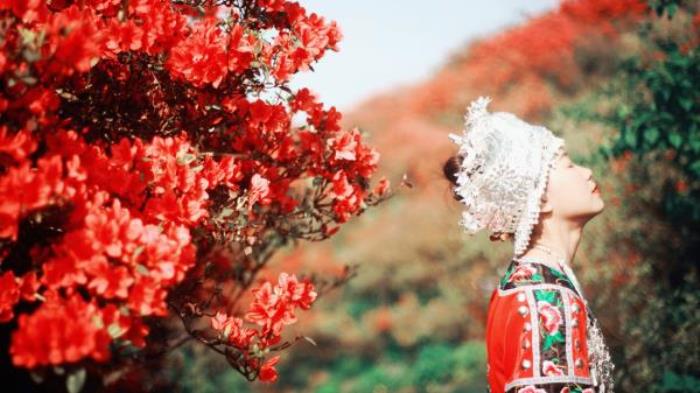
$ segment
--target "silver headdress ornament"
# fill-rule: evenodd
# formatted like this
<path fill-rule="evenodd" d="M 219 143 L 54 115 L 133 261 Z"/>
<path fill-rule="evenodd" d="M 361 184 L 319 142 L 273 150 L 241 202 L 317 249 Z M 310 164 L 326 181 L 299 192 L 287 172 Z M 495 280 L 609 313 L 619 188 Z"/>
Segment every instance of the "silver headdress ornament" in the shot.
<path fill-rule="evenodd" d="M 545 127 L 528 124 L 511 113 L 502 112 L 488 113 L 487 107 L 491 99 L 487 97 L 479 97 L 470 104 L 465 115 L 465 128 L 462 136 L 450 133 L 449 138 L 460 147 L 458 154 L 462 159 L 461 168 L 457 175 L 455 190 L 465 207 L 460 223 L 468 233 L 473 234 L 485 228 L 492 232 L 514 233 L 514 255 L 519 256 L 527 249 L 533 227 L 538 222 L 542 198 L 546 189 L 549 173 L 559 152 L 564 147 L 564 140 L 556 136 Z"/>

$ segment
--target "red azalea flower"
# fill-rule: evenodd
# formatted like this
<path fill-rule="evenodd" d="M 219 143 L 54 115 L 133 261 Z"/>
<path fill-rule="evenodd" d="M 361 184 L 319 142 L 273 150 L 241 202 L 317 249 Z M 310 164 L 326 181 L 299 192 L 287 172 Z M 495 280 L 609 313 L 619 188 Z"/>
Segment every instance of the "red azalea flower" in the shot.
<path fill-rule="evenodd" d="M 274 366 L 278 363 L 280 356 L 278 355 L 266 360 L 262 366 L 259 373 L 259 377 L 262 382 L 266 382 L 271 383 L 276 381 L 278 377 L 277 371 L 275 370 Z"/>
<path fill-rule="evenodd" d="M 32 315 L 24 314 L 19 316 L 18 327 L 12 336 L 10 348 L 13 363 L 17 366 L 32 368 L 36 366 L 58 365 L 65 363 L 72 363 L 88 357 L 98 361 L 106 361 L 109 357 L 109 334 L 95 325 L 95 317 L 99 317 L 95 306 L 84 302 L 78 295 L 65 299 L 53 294 Z"/>
<path fill-rule="evenodd" d="M 373 192 L 380 196 L 381 196 L 385 195 L 388 191 L 390 187 L 390 182 L 384 177 L 382 177 L 375 188 Z"/>
<path fill-rule="evenodd" d="M 132 274 L 125 266 L 111 267 L 107 262 L 98 264 L 89 271 L 94 275 L 88 284 L 88 289 L 93 289 L 95 293 L 107 299 L 116 297 L 124 299 L 128 297 L 128 290 L 134 281 Z"/>
<path fill-rule="evenodd" d="M 20 300 L 20 288 L 12 271 L 8 271 L 0 276 L 0 322 L 5 322 L 10 320 L 14 317 L 13 310 L 14 305 Z"/>
<path fill-rule="evenodd" d="M 36 140 L 31 134 L 31 133 L 25 130 L 21 130 L 13 135 L 10 134 L 7 126 L 3 125 L 0 128 L 0 157 L 3 153 L 8 155 L 17 162 L 21 162 L 30 154 L 35 151 L 37 144 Z"/>
<path fill-rule="evenodd" d="M 195 24 L 190 35 L 172 48 L 169 59 L 165 62 L 169 70 L 175 77 L 182 78 L 197 86 L 211 84 L 216 89 L 228 72 L 228 56 L 225 49 L 224 40 L 215 18 L 209 18 Z"/>
<path fill-rule="evenodd" d="M 248 202 L 249 206 L 251 206 L 258 202 L 264 205 L 270 203 L 271 199 L 268 196 L 270 191 L 269 187 L 270 181 L 258 174 L 252 176 L 250 183 L 250 188 L 248 192 Z"/>

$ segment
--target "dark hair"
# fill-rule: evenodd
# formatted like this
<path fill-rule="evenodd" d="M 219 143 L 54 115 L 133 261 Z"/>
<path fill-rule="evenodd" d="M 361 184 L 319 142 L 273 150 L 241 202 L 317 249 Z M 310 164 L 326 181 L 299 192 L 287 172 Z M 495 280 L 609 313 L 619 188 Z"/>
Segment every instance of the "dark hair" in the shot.
<path fill-rule="evenodd" d="M 443 165 L 443 173 L 446 179 L 450 182 L 452 186 L 457 186 L 457 176 L 460 169 L 462 160 L 461 156 L 457 155 L 453 155 L 446 160 Z M 453 189 L 453 196 L 457 201 L 461 201 L 461 197 Z"/>
<path fill-rule="evenodd" d="M 446 179 L 450 182 L 452 186 L 456 186 L 458 174 L 461 168 L 462 157 L 458 155 L 452 155 L 443 163 L 443 173 Z M 504 241 L 514 238 L 514 233 L 495 232 L 490 235 L 490 241 Z M 453 195 L 456 201 L 461 201 L 462 198 L 453 190 Z"/>

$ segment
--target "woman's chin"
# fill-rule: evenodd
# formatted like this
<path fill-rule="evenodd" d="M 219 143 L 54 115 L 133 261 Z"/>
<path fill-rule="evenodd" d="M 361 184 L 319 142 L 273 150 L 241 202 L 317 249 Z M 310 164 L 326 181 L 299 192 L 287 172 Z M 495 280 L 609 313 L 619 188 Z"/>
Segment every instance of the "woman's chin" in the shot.
<path fill-rule="evenodd" d="M 595 209 L 594 208 L 595 214 L 599 214 L 604 210 L 606 205 L 605 204 L 604 200 L 601 198 L 599 197 L 595 199 L 595 204 L 596 208 Z"/>

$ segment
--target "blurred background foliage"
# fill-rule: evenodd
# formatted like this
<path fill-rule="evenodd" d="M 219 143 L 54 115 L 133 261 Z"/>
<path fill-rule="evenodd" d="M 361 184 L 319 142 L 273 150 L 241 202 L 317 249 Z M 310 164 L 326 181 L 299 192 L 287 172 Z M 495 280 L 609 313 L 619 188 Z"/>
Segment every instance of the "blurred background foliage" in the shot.
<path fill-rule="evenodd" d="M 248 384 L 219 359 L 189 344 L 170 354 L 161 373 L 139 370 L 155 389 L 188 392 L 482 392 L 486 391 L 484 332 L 488 300 L 512 253 L 511 243 L 492 243 L 484 233 L 469 238 L 456 225 L 460 209 L 441 173 L 441 164 L 454 150 L 446 135 L 461 130 L 464 107 L 479 94 L 493 97 L 492 109 L 513 112 L 529 121 L 545 125 L 564 138 L 573 160 L 591 167 L 606 204 L 605 212 L 589 223 L 573 264 L 594 312 L 599 316 L 614 357 L 617 391 L 680 392 L 700 391 L 700 299 L 698 270 L 700 207 L 700 67 L 698 45 L 700 38 L 700 6 L 694 1 L 652 0 L 648 3 L 624 0 L 564 1 L 557 9 L 489 37 L 464 45 L 431 79 L 381 94 L 345 115 L 346 126 L 359 125 L 382 153 L 382 170 L 396 187 L 405 174 L 412 187 L 402 187 L 394 198 L 362 216 L 326 244 L 305 244 L 280 254 L 268 274 L 273 277 L 276 269 L 309 272 L 341 270 L 344 264 L 359 265 L 357 277 L 319 302 L 289 333 L 311 336 L 317 345 L 302 340 L 280 360 L 280 380 L 276 385 Z"/>

